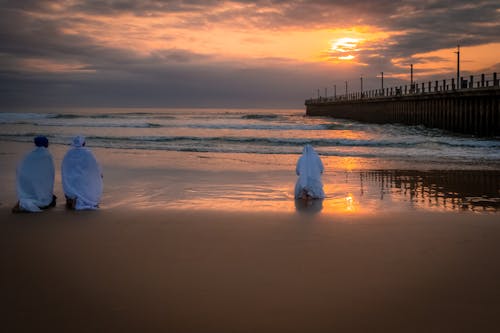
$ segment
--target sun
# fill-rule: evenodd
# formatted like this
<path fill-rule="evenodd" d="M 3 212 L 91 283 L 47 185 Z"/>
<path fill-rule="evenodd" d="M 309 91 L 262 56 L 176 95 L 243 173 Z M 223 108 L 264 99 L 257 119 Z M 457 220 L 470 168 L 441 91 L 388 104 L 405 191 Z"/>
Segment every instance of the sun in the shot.
<path fill-rule="evenodd" d="M 353 60 L 356 56 L 352 53 L 359 51 L 358 45 L 362 40 L 357 38 L 347 37 L 342 37 L 331 41 L 331 45 L 329 50 L 329 54 L 331 59 L 336 60 L 346 61 Z"/>
<path fill-rule="evenodd" d="M 338 52 L 342 53 L 355 51 L 357 50 L 357 46 L 360 41 L 360 39 L 353 38 L 349 37 L 343 37 L 345 38 L 340 38 L 331 42 L 331 46 L 330 50 L 334 52 Z"/>

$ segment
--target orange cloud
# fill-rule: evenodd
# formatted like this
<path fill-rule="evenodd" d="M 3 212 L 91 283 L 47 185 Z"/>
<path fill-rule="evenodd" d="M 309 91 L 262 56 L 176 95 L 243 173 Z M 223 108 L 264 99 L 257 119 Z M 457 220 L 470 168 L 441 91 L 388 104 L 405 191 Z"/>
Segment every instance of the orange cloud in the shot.
<path fill-rule="evenodd" d="M 47 59 L 37 58 L 19 59 L 19 67 L 23 70 L 34 72 L 48 72 L 59 73 L 70 72 L 91 73 L 96 71 L 86 68 L 85 69 L 86 64 L 71 62 L 67 63 L 60 61 Z"/>
<path fill-rule="evenodd" d="M 403 68 L 408 68 L 410 61 L 414 66 L 414 76 L 416 80 L 425 78 L 431 75 L 447 74 L 452 73 L 456 70 L 457 61 L 456 48 L 447 48 L 429 52 L 414 54 L 411 59 L 407 59 L 397 58 L 393 59 L 393 64 L 398 67 Z M 477 73 L 481 71 L 487 70 L 499 64 L 498 54 L 500 54 L 500 43 L 491 43 L 489 44 L 474 46 L 462 46 L 460 50 L 460 68 L 462 73 Z M 406 77 L 406 74 L 401 75 Z"/>

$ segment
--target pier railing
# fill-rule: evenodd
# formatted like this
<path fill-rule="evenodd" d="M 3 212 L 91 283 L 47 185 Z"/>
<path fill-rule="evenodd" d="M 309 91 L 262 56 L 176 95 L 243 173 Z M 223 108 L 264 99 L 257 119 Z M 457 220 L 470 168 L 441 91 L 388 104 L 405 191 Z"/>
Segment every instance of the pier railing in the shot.
<path fill-rule="evenodd" d="M 500 87 L 500 79 L 496 72 L 487 74 L 472 75 L 460 78 L 460 82 L 458 85 L 455 78 L 431 81 L 421 82 L 416 81 L 409 85 L 403 85 L 381 89 L 376 89 L 364 91 L 360 91 L 334 96 L 320 96 L 317 98 L 313 98 L 306 100 L 305 104 L 320 104 L 344 101 L 354 101 L 359 100 L 392 97 L 449 92 L 454 92 L 463 90 L 496 87 Z"/>

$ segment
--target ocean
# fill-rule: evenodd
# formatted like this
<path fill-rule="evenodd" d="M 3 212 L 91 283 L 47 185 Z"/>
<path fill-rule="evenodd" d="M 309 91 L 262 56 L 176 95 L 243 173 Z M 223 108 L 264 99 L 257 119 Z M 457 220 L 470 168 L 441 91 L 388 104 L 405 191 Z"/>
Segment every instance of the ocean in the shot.
<path fill-rule="evenodd" d="M 321 117 L 304 117 L 304 110 L 179 109 L 67 109 L 58 111 L 31 112 L 0 112 L 0 141 L 30 142 L 35 135 L 42 134 L 47 136 L 52 144 L 68 144 L 72 136 L 78 134 L 85 135 L 92 146 L 104 148 L 199 152 L 262 154 L 300 154 L 305 143 L 313 145 L 321 156 L 351 157 L 394 161 L 412 161 L 447 164 L 456 168 L 471 166 L 479 168 L 497 168 L 500 164 L 500 142 L 498 138 L 484 139 L 454 134 L 440 130 L 414 126 L 366 124 L 345 120 Z"/>
<path fill-rule="evenodd" d="M 4 182 L 11 182 L 10 191 L 0 194 L 0 201 L 13 202 L 15 198 L 13 182 L 15 166 L 11 160 L 19 160 L 24 152 L 16 148 L 25 143 L 27 151 L 34 136 L 42 134 L 48 136 L 57 166 L 74 135 L 85 135 L 87 143 L 104 165 L 105 181 L 103 208 L 123 207 L 156 208 L 223 209 L 299 210 L 293 199 L 295 164 L 305 144 L 312 144 L 325 164 L 324 184 L 327 198 L 316 211 L 331 212 L 375 212 L 391 209 L 401 209 L 498 211 L 500 207 L 500 138 L 480 138 L 417 126 L 370 124 L 324 117 L 306 117 L 304 110 L 282 109 L 166 109 L 94 108 L 90 109 L 68 109 L 26 110 L 0 113 L 0 155 L 4 159 Z"/>

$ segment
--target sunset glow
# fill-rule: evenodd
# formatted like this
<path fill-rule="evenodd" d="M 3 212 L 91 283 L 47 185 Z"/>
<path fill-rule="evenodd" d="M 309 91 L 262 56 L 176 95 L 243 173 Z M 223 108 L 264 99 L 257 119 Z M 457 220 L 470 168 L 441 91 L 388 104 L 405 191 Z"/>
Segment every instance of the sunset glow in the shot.
<path fill-rule="evenodd" d="M 257 100 L 264 105 L 277 104 L 277 97 L 294 105 L 301 104 L 306 94 L 316 86 L 331 85 L 333 76 L 340 82 L 357 79 L 362 72 L 368 82 L 383 70 L 387 78 L 405 78 L 409 64 L 413 62 L 418 78 L 453 75 L 455 64 L 453 51 L 457 41 L 461 41 L 463 53 L 462 70 L 464 74 L 499 70 L 500 38 L 498 32 L 500 17 L 499 4 L 493 11 L 489 2 L 455 6 L 436 0 L 432 5 L 407 3 L 386 5 L 372 2 L 351 3 L 290 1 L 285 3 L 236 1 L 186 2 L 156 0 L 93 2 L 75 0 L 63 2 L 42 2 L 19 5 L 9 2 L 1 6 L 3 35 L 0 39 L 0 70 L 9 77 L 2 77 L 2 82 L 22 82 L 14 76 L 30 72 L 48 76 L 35 82 L 54 82 L 52 75 L 64 80 L 72 80 L 71 75 L 86 75 L 86 84 L 91 86 L 117 81 L 124 88 L 123 76 L 134 79 L 125 81 L 127 88 L 120 94 L 128 96 L 131 90 L 135 94 L 145 86 L 170 86 L 171 96 L 167 98 L 163 91 L 157 99 L 169 103 L 180 98 L 179 90 L 188 89 L 204 100 L 213 100 L 213 105 L 226 104 L 228 96 L 245 94 L 251 104 Z M 461 21 L 461 32 L 451 29 L 454 16 L 470 17 L 470 21 Z M 207 82 L 218 82 L 221 88 L 205 89 Z M 56 84 L 54 92 L 62 85 Z"/>

